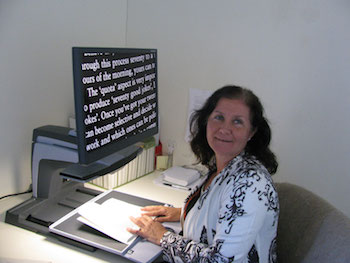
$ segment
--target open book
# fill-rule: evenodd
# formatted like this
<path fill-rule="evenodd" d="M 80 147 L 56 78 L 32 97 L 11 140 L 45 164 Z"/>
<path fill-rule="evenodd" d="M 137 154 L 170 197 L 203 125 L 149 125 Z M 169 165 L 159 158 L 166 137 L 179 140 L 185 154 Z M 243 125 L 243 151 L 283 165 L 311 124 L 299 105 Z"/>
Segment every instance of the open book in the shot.
<path fill-rule="evenodd" d="M 130 233 L 125 229 L 128 227 L 134 228 L 138 227 L 129 219 L 130 216 L 137 217 L 141 215 L 141 207 L 113 198 L 111 198 L 101 203 L 103 204 L 98 204 L 93 202 L 89 202 L 81 206 L 78 211 L 79 215 L 78 220 L 83 223 L 107 235 L 120 242 L 130 245 L 138 237 Z"/>

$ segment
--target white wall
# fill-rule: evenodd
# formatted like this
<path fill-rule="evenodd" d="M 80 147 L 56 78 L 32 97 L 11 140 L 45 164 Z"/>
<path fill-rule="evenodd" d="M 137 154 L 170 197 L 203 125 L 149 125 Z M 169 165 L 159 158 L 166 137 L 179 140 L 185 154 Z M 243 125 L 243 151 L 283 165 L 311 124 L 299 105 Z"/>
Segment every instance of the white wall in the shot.
<path fill-rule="evenodd" d="M 159 84 L 161 131 L 161 138 L 164 144 L 170 139 L 176 140 L 175 164 L 187 163 L 194 159 L 184 140 L 189 88 L 213 90 L 229 83 L 242 85 L 253 89 L 263 102 L 273 130 L 273 147 L 280 161 L 280 168 L 275 180 L 292 182 L 303 186 L 321 195 L 350 216 L 350 207 L 347 195 L 350 184 L 350 176 L 347 166 L 350 160 L 350 121 L 348 115 L 350 111 L 350 32 L 350 2 L 346 0 L 284 0 L 280 1 L 232 0 L 180 0 L 68 1 L 18 1 L 0 0 L 0 89 L 1 93 L 0 116 L 2 140 L 0 150 L 0 173 L 2 177 L 1 195 L 26 189 L 30 182 L 30 144 L 32 129 L 43 124 L 65 125 L 68 117 L 73 111 L 71 64 L 70 49 L 72 45 L 147 47 L 157 48 L 159 57 Z M 99 7 L 101 2 L 106 3 L 106 7 Z"/>
<path fill-rule="evenodd" d="M 184 140 L 189 88 L 213 90 L 229 83 L 242 85 L 254 90 L 263 101 L 273 130 L 273 147 L 279 159 L 280 167 L 274 180 L 292 182 L 303 186 L 321 195 L 350 216 L 350 205 L 348 201 L 348 193 L 350 186 L 350 172 L 347 165 L 350 161 L 350 120 L 349 116 L 350 110 L 350 2 L 346 0 L 338 1 L 319 0 L 273 1 L 236 0 L 216 1 L 207 0 L 179 1 L 130 1 L 129 2 L 127 46 L 143 46 L 159 48 L 159 83 L 161 130 L 161 139 L 165 145 L 169 139 L 176 139 L 175 164 L 188 163 L 192 156 Z"/>
<path fill-rule="evenodd" d="M 71 46 L 125 46 L 127 2 L 123 0 L 104 0 L 105 5 L 101 5 L 98 1 L 88 0 L 62 0 L 58 1 L 34 0 L 0 0 L 0 111 L 1 135 L 0 158 L 0 175 L 1 179 L 0 196 L 28 189 L 31 182 L 30 162 L 31 152 L 31 141 L 33 129 L 42 125 L 52 124 L 68 126 L 68 117 L 74 113 Z"/>

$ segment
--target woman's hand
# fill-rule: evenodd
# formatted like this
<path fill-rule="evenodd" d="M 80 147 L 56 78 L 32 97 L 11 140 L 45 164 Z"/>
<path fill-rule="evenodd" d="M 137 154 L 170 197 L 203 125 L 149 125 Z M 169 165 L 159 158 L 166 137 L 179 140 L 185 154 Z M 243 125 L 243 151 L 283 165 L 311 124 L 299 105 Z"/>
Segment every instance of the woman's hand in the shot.
<path fill-rule="evenodd" d="M 141 214 L 144 215 L 152 217 L 156 217 L 153 221 L 160 222 L 175 222 L 180 221 L 181 213 L 181 208 L 177 208 L 164 206 L 146 206 L 141 209 L 144 213 Z"/>
<path fill-rule="evenodd" d="M 138 230 L 131 228 L 126 228 L 130 233 L 138 235 L 160 246 L 160 241 L 164 234 L 167 230 L 160 222 L 173 222 L 180 221 L 181 212 L 181 208 L 168 207 L 164 206 L 148 206 L 141 209 L 143 212 L 141 216 L 136 218 L 134 217 L 130 217 L 130 220 L 140 228 Z"/>
<path fill-rule="evenodd" d="M 166 229 L 161 223 L 157 222 L 154 221 L 150 216 L 144 215 L 143 216 L 135 218 L 131 216 L 130 219 L 133 223 L 137 225 L 139 228 L 138 230 L 130 228 L 126 228 L 130 233 L 138 235 L 146 239 L 155 244 L 160 245 L 160 241 L 164 234 L 167 230 Z"/>

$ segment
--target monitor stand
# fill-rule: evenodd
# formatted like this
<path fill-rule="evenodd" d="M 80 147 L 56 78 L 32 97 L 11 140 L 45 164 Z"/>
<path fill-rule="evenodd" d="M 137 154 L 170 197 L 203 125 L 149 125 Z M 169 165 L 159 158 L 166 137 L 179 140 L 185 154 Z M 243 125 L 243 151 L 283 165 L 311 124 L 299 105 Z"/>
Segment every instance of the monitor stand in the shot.
<path fill-rule="evenodd" d="M 81 182 L 87 182 L 92 180 L 102 175 L 104 175 L 117 169 L 124 166 L 135 158 L 142 152 L 142 148 L 136 145 L 132 145 L 121 150 L 103 158 L 88 165 L 84 165 L 77 163 L 72 164 L 66 168 L 60 173 L 62 177 L 68 179 Z"/>

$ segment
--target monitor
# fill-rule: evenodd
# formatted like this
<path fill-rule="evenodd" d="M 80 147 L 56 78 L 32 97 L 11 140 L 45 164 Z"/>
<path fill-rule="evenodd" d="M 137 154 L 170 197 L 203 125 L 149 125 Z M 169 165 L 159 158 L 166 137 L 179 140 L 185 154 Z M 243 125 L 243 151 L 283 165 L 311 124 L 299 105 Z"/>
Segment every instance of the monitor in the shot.
<path fill-rule="evenodd" d="M 107 48 L 73 47 L 72 51 L 73 59 L 73 73 L 77 139 L 79 160 L 79 164 L 89 164 L 135 144 L 157 133 L 158 129 L 158 106 L 157 77 L 157 49 L 123 48 Z"/>

